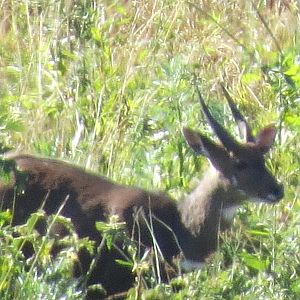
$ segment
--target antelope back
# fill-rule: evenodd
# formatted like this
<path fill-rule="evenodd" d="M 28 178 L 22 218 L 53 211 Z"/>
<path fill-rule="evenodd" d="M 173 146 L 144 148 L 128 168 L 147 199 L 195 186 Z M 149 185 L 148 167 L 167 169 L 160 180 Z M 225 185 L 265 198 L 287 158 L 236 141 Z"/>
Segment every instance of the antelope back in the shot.
<path fill-rule="evenodd" d="M 283 188 L 266 167 L 264 156 L 271 148 L 275 139 L 276 131 L 275 127 L 271 125 L 262 129 L 258 135 L 254 137 L 249 126 L 229 95 L 226 89 L 222 86 L 223 91 L 226 97 L 235 120 L 239 127 L 240 131 L 245 139 L 245 143 L 239 143 L 214 119 L 197 87 L 197 91 L 202 110 L 210 126 L 217 137 L 220 140 L 221 144 L 216 143 L 201 133 L 187 128 L 183 128 L 183 133 L 188 143 L 195 152 L 205 156 L 211 163 L 216 170 L 220 172 L 226 181 L 237 191 L 246 198 L 255 201 L 273 203 L 277 202 L 284 196 Z"/>

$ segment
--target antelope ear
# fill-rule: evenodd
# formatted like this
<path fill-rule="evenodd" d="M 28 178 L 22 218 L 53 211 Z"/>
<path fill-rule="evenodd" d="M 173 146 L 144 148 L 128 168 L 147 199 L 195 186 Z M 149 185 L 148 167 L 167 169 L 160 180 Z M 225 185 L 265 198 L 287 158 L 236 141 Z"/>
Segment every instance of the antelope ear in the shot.
<path fill-rule="evenodd" d="M 226 162 L 230 160 L 229 155 L 225 149 L 221 146 L 212 141 L 208 138 L 200 133 L 195 131 L 188 128 L 183 128 L 183 133 L 186 140 L 189 146 L 198 154 L 204 155 L 211 163 L 215 168 L 221 171 L 225 168 Z"/>
<path fill-rule="evenodd" d="M 257 135 L 256 140 L 256 146 L 261 150 L 263 154 L 267 153 L 271 148 L 274 143 L 275 138 L 276 134 L 276 129 L 274 125 L 269 125 L 261 130 L 259 134 Z"/>
<path fill-rule="evenodd" d="M 201 137 L 199 133 L 188 128 L 183 128 L 182 132 L 188 144 L 197 154 L 201 154 L 205 155 L 204 150 L 203 143 L 202 145 Z"/>

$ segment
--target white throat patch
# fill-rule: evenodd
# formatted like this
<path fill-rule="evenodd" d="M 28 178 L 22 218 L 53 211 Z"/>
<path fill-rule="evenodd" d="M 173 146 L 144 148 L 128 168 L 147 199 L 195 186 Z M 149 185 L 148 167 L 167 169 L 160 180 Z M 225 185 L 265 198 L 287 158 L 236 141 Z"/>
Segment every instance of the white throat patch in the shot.
<path fill-rule="evenodd" d="M 200 270 L 204 265 L 204 263 L 202 262 L 195 261 L 187 259 L 185 259 L 181 261 L 181 267 L 184 271 L 189 272 L 197 270 Z"/>
<path fill-rule="evenodd" d="M 232 221 L 233 218 L 236 212 L 239 207 L 238 205 L 233 205 L 235 206 L 231 206 L 227 208 L 223 208 L 222 211 L 222 217 L 224 220 L 229 222 Z"/>

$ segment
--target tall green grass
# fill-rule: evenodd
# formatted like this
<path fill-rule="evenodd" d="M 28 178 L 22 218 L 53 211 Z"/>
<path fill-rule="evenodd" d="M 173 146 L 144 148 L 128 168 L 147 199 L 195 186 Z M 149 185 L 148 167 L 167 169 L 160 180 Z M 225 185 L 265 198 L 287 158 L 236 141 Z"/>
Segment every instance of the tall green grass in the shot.
<path fill-rule="evenodd" d="M 143 293 L 143 298 L 198 299 L 296 299 L 300 297 L 299 228 L 300 221 L 299 186 L 300 111 L 298 90 L 300 86 L 299 37 L 299 8 L 296 1 L 277 1 L 283 6 L 269 9 L 263 1 L 161 1 L 21 0 L 1 0 L 0 5 L 0 127 L 1 148 L 10 147 L 18 151 L 60 158 L 74 162 L 122 183 L 135 185 L 152 190 L 166 190 L 178 200 L 192 188 L 194 179 L 200 177 L 207 163 L 200 158 L 196 158 L 186 146 L 181 134 L 183 125 L 208 131 L 202 119 L 192 85 L 193 73 L 200 78 L 201 89 L 215 116 L 233 133 L 235 129 L 219 88 L 219 81 L 226 84 L 255 131 L 273 121 L 279 129 L 276 145 L 270 156 L 269 167 L 285 185 L 285 199 L 275 207 L 253 204 L 247 204 L 241 208 L 231 231 L 221 237 L 224 241 L 219 251 L 202 271 L 189 274 L 177 279 L 170 285 L 160 285 Z M 70 296 L 76 287 L 58 260 L 41 270 L 35 269 L 27 282 L 31 288 L 25 289 L 25 296 L 54 294 L 58 300 L 68 285 Z M 12 229 L 3 225 L 1 229 L 1 251 L 6 258 L 0 269 L 0 292 L 2 296 L 12 288 L 12 282 L 5 274 L 9 262 L 13 263 L 12 276 L 21 283 L 17 286 L 21 289 L 27 270 L 13 245 Z M 53 279 L 56 273 L 60 278 Z"/>

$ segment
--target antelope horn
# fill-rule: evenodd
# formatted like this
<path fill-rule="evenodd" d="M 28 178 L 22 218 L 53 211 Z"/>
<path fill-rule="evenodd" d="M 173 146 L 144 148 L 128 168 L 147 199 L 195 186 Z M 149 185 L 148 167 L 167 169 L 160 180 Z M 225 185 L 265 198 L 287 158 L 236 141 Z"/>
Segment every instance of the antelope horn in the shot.
<path fill-rule="evenodd" d="M 244 117 L 238 109 L 233 100 L 229 94 L 227 90 L 223 85 L 224 84 L 220 84 L 223 92 L 226 98 L 230 108 L 233 116 L 238 126 L 240 135 L 243 140 L 246 140 L 246 142 L 250 142 L 255 143 L 255 139 L 251 131 L 251 129 Z"/>
<path fill-rule="evenodd" d="M 214 119 L 209 110 L 203 98 L 197 85 L 196 86 L 195 84 L 202 110 L 209 124 L 213 131 L 226 149 L 230 152 L 231 151 L 235 152 L 238 146 L 237 143 L 218 122 Z"/>

